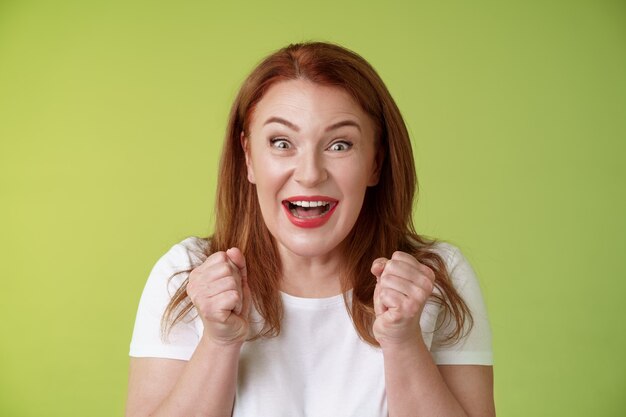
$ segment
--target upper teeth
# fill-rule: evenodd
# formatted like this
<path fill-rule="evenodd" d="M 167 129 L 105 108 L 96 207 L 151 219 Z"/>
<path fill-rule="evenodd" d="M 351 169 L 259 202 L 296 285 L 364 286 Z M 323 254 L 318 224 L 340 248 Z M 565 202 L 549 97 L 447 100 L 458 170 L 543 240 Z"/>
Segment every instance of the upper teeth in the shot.
<path fill-rule="evenodd" d="M 305 207 L 318 207 L 327 205 L 330 202 L 316 201 L 290 201 L 290 203 L 298 206 Z"/>

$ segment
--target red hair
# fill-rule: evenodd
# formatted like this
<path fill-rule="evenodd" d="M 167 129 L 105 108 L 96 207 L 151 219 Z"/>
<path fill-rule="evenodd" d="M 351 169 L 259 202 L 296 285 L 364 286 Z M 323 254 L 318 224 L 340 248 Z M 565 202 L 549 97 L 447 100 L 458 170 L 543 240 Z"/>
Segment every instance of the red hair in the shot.
<path fill-rule="evenodd" d="M 344 265 L 340 274 L 344 293 L 353 288 L 352 301 L 344 296 L 348 311 L 361 338 L 372 345 L 378 345 L 371 332 L 374 318 L 373 297 L 375 282 L 370 272 L 371 262 L 381 256 L 390 257 L 394 251 L 399 250 L 412 254 L 417 260 L 434 270 L 436 277 L 435 284 L 441 294 L 432 294 L 443 307 L 448 319 L 454 319 L 456 329 L 448 337 L 448 341 L 457 340 L 473 322 L 467 306 L 452 285 L 444 261 L 432 248 L 436 242 L 416 234 L 412 217 L 413 202 L 418 186 L 409 134 L 399 110 L 383 82 L 371 65 L 356 53 L 334 44 L 318 42 L 291 44 L 268 56 L 256 67 L 244 82 L 231 108 L 218 176 L 215 232 L 209 239 L 208 254 L 234 247 L 240 248 L 246 257 L 250 287 L 256 309 L 265 320 L 263 329 L 258 336 L 274 336 L 280 332 L 282 313 L 280 292 L 281 263 L 274 240 L 263 220 L 254 185 L 247 180 L 245 157 L 240 141 L 242 132 L 247 132 L 256 105 L 272 85 L 284 80 L 303 79 L 322 85 L 338 87 L 348 92 L 371 118 L 376 127 L 377 138 L 384 151 L 379 182 L 376 186 L 368 187 L 358 220 L 345 241 Z M 172 298 L 163 316 L 164 329 L 169 329 L 194 308 L 186 293 L 186 280 Z"/>

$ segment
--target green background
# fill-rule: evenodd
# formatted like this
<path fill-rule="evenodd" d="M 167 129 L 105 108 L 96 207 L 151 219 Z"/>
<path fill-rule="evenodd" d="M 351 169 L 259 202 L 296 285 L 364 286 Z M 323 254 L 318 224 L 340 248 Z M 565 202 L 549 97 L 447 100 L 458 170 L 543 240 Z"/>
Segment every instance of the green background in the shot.
<path fill-rule="evenodd" d="M 476 269 L 484 291 L 494 333 L 496 401 L 499 416 L 626 416 L 626 325 L 625 280 L 626 4 L 622 1 L 376 1 L 255 2 L 59 1 L 5 1 L 0 1 L 0 416 L 112 416 L 124 413 L 129 343 L 139 296 L 152 265 L 173 244 L 190 235 L 207 235 L 211 228 L 217 164 L 228 108 L 242 79 L 264 55 L 288 43 L 312 39 L 338 42 L 360 53 L 376 67 L 400 106 L 413 137 L 421 190 L 415 216 L 419 232 L 458 244 Z"/>

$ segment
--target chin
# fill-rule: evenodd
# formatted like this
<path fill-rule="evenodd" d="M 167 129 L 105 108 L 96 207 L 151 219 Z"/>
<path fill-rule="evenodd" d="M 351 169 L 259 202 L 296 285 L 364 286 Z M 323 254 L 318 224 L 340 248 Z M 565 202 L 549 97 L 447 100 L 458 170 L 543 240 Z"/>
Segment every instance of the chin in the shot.
<path fill-rule="evenodd" d="M 295 240 L 291 239 L 287 240 L 283 240 L 277 239 L 280 246 L 298 256 L 310 258 L 325 256 L 334 251 L 338 245 L 325 239 L 312 239 Z"/>

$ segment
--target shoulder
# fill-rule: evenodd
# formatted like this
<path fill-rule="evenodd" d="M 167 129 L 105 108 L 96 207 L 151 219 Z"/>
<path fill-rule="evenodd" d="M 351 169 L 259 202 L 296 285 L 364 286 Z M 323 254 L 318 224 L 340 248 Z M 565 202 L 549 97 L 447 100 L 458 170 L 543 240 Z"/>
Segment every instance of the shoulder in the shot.
<path fill-rule="evenodd" d="M 206 260 L 209 247 L 209 239 L 192 236 L 186 238 L 170 247 L 170 249 L 157 261 L 152 270 L 149 277 L 149 283 L 157 284 L 155 281 L 160 281 L 159 284 L 166 284 L 169 288 L 170 293 L 179 287 L 187 276 L 186 272 L 196 267 Z"/>
<path fill-rule="evenodd" d="M 433 245 L 430 250 L 441 257 L 446 267 L 446 269 L 454 287 L 458 290 L 463 288 L 470 282 L 474 282 L 477 280 L 475 272 L 468 260 L 462 252 L 459 247 L 451 243 L 443 241 L 436 241 Z"/>
<path fill-rule="evenodd" d="M 436 240 L 430 249 L 430 251 L 434 252 L 441 256 L 447 267 L 451 263 L 453 259 L 456 255 L 460 251 L 458 247 L 451 243 L 444 241 Z"/>
<path fill-rule="evenodd" d="M 194 266 L 195 264 L 203 262 L 207 256 L 206 252 L 209 246 L 209 242 L 207 238 L 203 238 L 191 236 L 175 244 L 163 255 L 159 261 L 168 265 L 177 266 Z"/>
<path fill-rule="evenodd" d="M 485 302 L 483 297 L 479 280 L 472 266 L 459 248 L 452 244 L 445 242 L 438 242 L 430 248 L 443 258 L 452 285 L 466 305 L 471 314 L 471 320 L 465 323 L 465 335 L 455 343 L 448 343 L 447 336 L 454 333 L 455 320 L 449 320 L 446 314 L 439 315 L 431 347 L 431 354 L 438 365 L 493 365 L 492 342 L 492 336 Z"/>
<path fill-rule="evenodd" d="M 162 322 L 163 316 L 172 297 L 184 282 L 191 270 L 202 263 L 207 257 L 205 253 L 209 248 L 208 240 L 196 237 L 189 237 L 170 247 L 157 261 L 151 271 L 142 293 L 137 312 L 130 350 L 130 355 L 137 357 L 152 357 L 188 360 L 195 349 L 199 335 L 199 326 L 193 314 L 189 313 L 188 319 L 175 326 L 168 335 L 167 343 L 162 337 Z"/>

